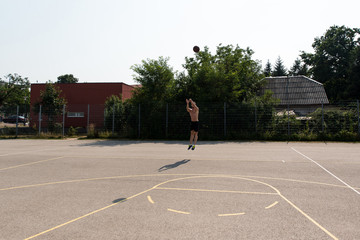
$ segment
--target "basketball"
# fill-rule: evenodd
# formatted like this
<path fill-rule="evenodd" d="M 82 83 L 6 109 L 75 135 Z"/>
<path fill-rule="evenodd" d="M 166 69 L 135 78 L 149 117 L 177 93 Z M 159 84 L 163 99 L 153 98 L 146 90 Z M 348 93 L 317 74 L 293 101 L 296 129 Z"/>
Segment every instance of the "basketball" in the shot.
<path fill-rule="evenodd" d="M 200 49 L 198 46 L 194 46 L 193 49 L 194 52 L 197 53 L 201 50 Z"/>

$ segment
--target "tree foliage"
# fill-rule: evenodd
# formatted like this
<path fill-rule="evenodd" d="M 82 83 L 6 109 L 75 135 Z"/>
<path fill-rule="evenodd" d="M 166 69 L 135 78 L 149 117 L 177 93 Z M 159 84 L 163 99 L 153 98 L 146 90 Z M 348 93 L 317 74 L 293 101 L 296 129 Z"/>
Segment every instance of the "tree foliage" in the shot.
<path fill-rule="evenodd" d="M 285 76 L 287 75 L 287 71 L 280 56 L 279 56 L 276 61 L 274 67 L 273 71 L 272 72 L 272 76 Z"/>
<path fill-rule="evenodd" d="M 294 63 L 292 67 L 290 68 L 289 73 L 290 76 L 299 76 L 297 75 L 309 76 L 309 72 L 308 67 L 305 63 L 300 60 L 302 59 L 297 58 Z"/>
<path fill-rule="evenodd" d="M 261 85 L 261 81 L 262 77 L 260 64 L 256 61 L 251 59 L 253 52 L 250 48 L 242 49 L 238 46 L 235 47 L 231 45 L 223 46 L 221 44 L 217 47 L 216 54 L 212 55 L 207 46 L 203 51 L 196 53 L 194 57 L 186 57 L 183 66 L 185 70 L 176 76 L 172 90 L 174 99 L 178 101 L 182 101 L 186 98 L 193 98 L 200 102 L 221 102 L 228 101 L 237 102 L 252 98 L 256 95 L 256 91 Z"/>
<path fill-rule="evenodd" d="M 7 105 L 25 105 L 23 104 L 29 105 L 30 97 L 30 83 L 28 79 L 29 78 L 24 78 L 19 75 L 15 73 L 16 74 L 9 74 L 3 79 L 0 78 L 0 106 Z"/>
<path fill-rule="evenodd" d="M 238 46 L 235 47 L 231 45 L 223 46 L 220 44 L 217 48 L 216 54 L 212 55 L 207 47 L 202 51 L 196 54 L 194 58 L 186 58 L 183 66 L 186 70 L 180 74 L 176 80 L 176 85 L 177 99 L 181 100 L 192 97 L 198 101 L 221 102 L 238 102 L 250 99 L 256 95 L 256 91 L 260 88 L 263 76 L 261 73 L 261 65 L 256 61 L 252 59 L 253 52 L 250 48 L 243 49 Z"/>
<path fill-rule="evenodd" d="M 132 66 L 131 69 L 136 73 L 134 76 L 134 80 L 142 85 L 142 87 L 136 89 L 133 96 L 132 101 L 137 102 L 151 102 L 168 101 L 172 96 L 172 90 L 174 83 L 174 77 L 175 75 L 173 69 L 168 65 L 169 58 L 158 57 L 160 58 L 157 60 L 148 59 L 142 61 L 142 64 L 137 64 Z"/>
<path fill-rule="evenodd" d="M 250 99 L 255 96 L 257 91 L 260 87 L 263 76 L 261 72 L 261 65 L 256 61 L 251 59 L 253 51 L 248 48 L 243 50 L 238 46 L 235 47 L 231 45 L 225 46 L 219 45 L 215 55 L 211 54 L 207 46 L 193 57 L 186 57 L 183 66 L 185 70 L 179 74 L 175 73 L 168 63 L 168 58 L 161 57 L 157 60 L 152 60 L 142 61 L 142 65 L 135 65 L 131 68 L 136 74 L 133 79 L 143 86 L 136 90 L 132 101 L 141 103 L 159 102 L 182 101 L 187 98 L 192 98 L 199 102 L 202 101 L 221 102 L 228 101 L 237 102 Z"/>
<path fill-rule="evenodd" d="M 265 77 L 270 77 L 272 72 L 272 67 L 270 61 L 268 60 L 265 66 L 263 73 Z"/>
<path fill-rule="evenodd" d="M 41 106 L 41 110 L 43 115 L 47 116 L 49 130 L 52 131 L 54 127 L 55 117 L 60 116 L 63 110 L 63 106 L 67 103 L 65 97 L 64 99 L 61 95 L 61 90 L 59 87 L 52 83 L 48 82 L 46 85 L 45 90 L 40 92 L 40 99 L 35 103 L 34 108 L 34 112 L 38 114 L 40 110 L 40 104 Z"/>
<path fill-rule="evenodd" d="M 117 132 L 121 132 L 126 122 L 125 106 L 122 100 L 122 96 L 121 93 L 118 97 L 118 95 L 112 95 L 106 99 L 105 104 L 105 128 L 108 130 L 112 130 L 113 126 L 116 126 L 116 129 L 114 128 Z"/>
<path fill-rule="evenodd" d="M 360 81 L 358 73 L 359 62 L 355 60 L 359 58 L 360 36 L 360 28 L 348 28 L 344 26 L 333 26 L 326 31 L 324 35 L 315 39 L 312 45 L 315 53 L 310 53 L 302 52 L 301 57 L 306 64 L 310 66 L 310 70 L 314 78 L 319 82 L 323 83 L 328 96 L 332 100 L 343 100 L 360 97 L 359 92 L 355 93 L 352 91 L 354 86 L 359 86 L 358 82 Z"/>
<path fill-rule="evenodd" d="M 76 78 L 71 74 L 65 74 L 67 75 L 62 75 L 57 78 L 59 80 L 55 83 L 65 84 L 63 83 L 78 83 L 79 79 L 78 81 L 78 78 Z"/>

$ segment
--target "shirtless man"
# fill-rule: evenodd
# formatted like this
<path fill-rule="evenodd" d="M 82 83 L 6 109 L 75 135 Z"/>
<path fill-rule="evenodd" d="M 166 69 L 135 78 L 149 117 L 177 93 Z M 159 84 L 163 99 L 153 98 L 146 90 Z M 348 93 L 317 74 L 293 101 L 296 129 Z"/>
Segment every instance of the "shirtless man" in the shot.
<path fill-rule="evenodd" d="M 191 132 L 190 139 L 190 143 L 188 149 L 189 151 L 190 147 L 193 151 L 195 148 L 195 146 L 197 142 L 198 137 L 199 125 L 199 121 L 198 117 L 199 113 L 199 109 L 196 104 L 192 99 L 186 99 L 187 106 L 186 107 L 186 108 L 190 115 L 191 121 L 191 129 L 190 127 Z M 189 103 L 190 103 L 192 108 L 189 107 Z M 193 143 L 194 141 L 194 145 Z"/>

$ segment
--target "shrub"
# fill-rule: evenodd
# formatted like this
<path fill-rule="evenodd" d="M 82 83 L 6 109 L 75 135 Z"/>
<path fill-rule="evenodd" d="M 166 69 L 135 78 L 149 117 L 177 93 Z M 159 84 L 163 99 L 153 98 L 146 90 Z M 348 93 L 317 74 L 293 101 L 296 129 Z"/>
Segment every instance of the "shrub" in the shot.
<path fill-rule="evenodd" d="M 73 136 L 77 134 L 77 129 L 79 128 L 73 128 L 75 127 L 71 126 L 70 127 L 68 130 L 67 134 L 69 137 Z"/>
<path fill-rule="evenodd" d="M 90 124 L 88 128 L 87 135 L 88 138 L 99 138 L 99 133 L 97 129 L 96 129 L 94 124 Z"/>

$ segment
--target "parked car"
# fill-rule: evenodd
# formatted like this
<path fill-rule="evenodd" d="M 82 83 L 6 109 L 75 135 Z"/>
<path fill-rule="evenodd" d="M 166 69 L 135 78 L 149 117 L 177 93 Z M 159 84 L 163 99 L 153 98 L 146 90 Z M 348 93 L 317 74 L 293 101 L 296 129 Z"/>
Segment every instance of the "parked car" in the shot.
<path fill-rule="evenodd" d="M 17 116 L 15 115 L 14 115 L 3 119 L 3 122 L 6 123 L 16 123 L 16 118 Z M 18 116 L 18 124 L 19 123 L 24 123 L 24 125 L 27 121 L 27 119 L 26 118 L 22 116 Z"/>

